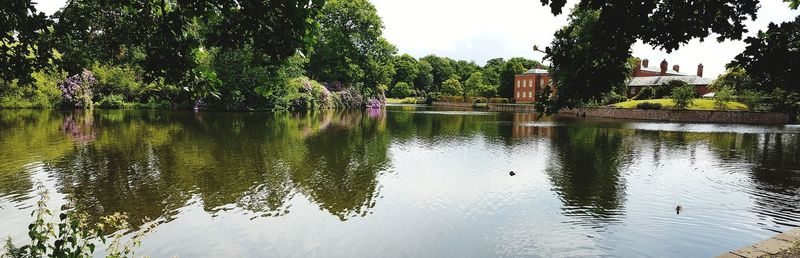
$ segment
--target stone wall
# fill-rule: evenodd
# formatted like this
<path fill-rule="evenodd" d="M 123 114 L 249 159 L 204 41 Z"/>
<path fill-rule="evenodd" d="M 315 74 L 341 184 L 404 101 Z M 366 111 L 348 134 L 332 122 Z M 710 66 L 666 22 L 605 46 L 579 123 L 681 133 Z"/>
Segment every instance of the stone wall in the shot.
<path fill-rule="evenodd" d="M 565 109 L 560 111 L 557 116 L 572 117 L 589 117 L 618 119 L 641 120 L 700 123 L 730 123 L 753 124 L 788 124 L 794 122 L 794 117 L 787 113 L 774 113 L 742 111 L 697 110 L 653 110 L 631 109 L 604 107 L 591 107 L 587 108 Z M 516 104 L 494 104 L 490 103 L 487 108 L 491 111 L 524 112 L 535 112 L 534 105 Z M 458 103 L 434 102 L 433 105 L 467 108 L 473 107 L 470 103 Z"/>
<path fill-rule="evenodd" d="M 568 110 L 563 110 L 559 112 L 559 116 L 590 117 L 622 119 L 682 122 L 711 123 L 733 123 L 756 124 L 785 124 L 792 123 L 794 119 L 789 113 L 775 113 L 740 111 L 695 110 L 652 110 L 597 107 L 595 108 L 579 108 Z"/>

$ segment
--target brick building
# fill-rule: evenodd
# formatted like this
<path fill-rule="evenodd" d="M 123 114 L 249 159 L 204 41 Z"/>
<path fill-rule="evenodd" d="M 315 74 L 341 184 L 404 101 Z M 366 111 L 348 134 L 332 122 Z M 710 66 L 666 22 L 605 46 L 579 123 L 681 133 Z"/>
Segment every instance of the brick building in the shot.
<path fill-rule="evenodd" d="M 531 69 L 522 74 L 515 75 L 514 90 L 514 98 L 517 103 L 532 103 L 536 101 L 535 99 L 537 90 L 541 90 L 544 86 L 550 84 L 550 77 L 548 71 L 544 69 L 534 68 L 536 69 Z"/>
<path fill-rule="evenodd" d="M 668 82 L 677 80 L 682 81 L 690 85 L 694 86 L 699 97 L 710 92 L 709 86 L 712 81 L 711 79 L 703 78 L 703 65 L 699 63 L 695 75 L 680 73 L 680 65 L 674 65 L 670 68 L 666 60 L 663 60 L 658 67 L 650 66 L 648 59 L 643 59 L 633 71 L 633 76 L 628 82 L 627 97 L 631 98 L 637 95 L 640 91 L 646 87 L 652 87 L 659 86 Z"/>

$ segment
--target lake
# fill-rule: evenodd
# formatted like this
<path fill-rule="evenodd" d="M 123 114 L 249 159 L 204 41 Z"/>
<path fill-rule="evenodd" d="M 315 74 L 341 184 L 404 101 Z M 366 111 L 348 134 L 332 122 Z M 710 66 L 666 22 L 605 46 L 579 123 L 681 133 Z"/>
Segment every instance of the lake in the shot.
<path fill-rule="evenodd" d="M 133 225 L 161 223 L 145 238 L 137 253 L 154 257 L 448 257 L 546 257 L 601 256 L 624 257 L 709 257 L 736 249 L 800 225 L 800 127 L 706 124 L 651 123 L 622 121 L 538 119 L 533 114 L 446 110 L 420 106 L 390 106 L 383 110 L 325 111 L 310 113 L 251 113 L 136 110 L 74 111 L 0 110 L 0 233 L 0 237 L 11 236 L 18 245 L 26 243 L 30 214 L 37 200 L 37 183 L 50 191 L 50 207 L 56 209 L 71 195 L 75 206 L 92 220 L 117 212 L 127 213 Z"/>

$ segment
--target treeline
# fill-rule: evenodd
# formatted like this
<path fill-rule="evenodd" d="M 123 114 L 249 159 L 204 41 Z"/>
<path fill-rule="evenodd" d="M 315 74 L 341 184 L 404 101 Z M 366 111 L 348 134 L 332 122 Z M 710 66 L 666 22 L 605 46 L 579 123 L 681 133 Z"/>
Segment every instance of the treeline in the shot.
<path fill-rule="evenodd" d="M 444 95 L 513 97 L 513 75 L 539 65 L 536 61 L 520 58 L 490 60 L 482 67 L 473 62 L 431 55 L 418 59 L 406 54 L 398 55 L 396 47 L 382 37 L 383 24 L 374 6 L 366 0 L 345 1 L 336 0 L 283 4 L 273 1 L 144 1 L 117 1 L 83 0 L 69 1 L 67 5 L 51 16 L 37 12 L 30 0 L 21 0 L 1 7 L 6 20 L 0 28 L 5 33 L 0 44 L 0 74 L 0 107 L 7 108 L 96 108 L 149 108 L 249 110 L 302 109 L 373 106 L 382 105 L 386 97 L 429 99 Z"/>

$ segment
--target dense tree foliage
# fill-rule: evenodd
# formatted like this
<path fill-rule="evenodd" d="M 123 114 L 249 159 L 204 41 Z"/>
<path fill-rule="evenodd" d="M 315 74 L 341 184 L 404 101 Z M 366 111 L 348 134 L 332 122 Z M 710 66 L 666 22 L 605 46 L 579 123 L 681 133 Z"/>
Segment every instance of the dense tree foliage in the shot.
<path fill-rule="evenodd" d="M 51 53 L 44 44 L 40 46 L 40 40 L 41 36 L 52 23 L 43 13 L 37 12 L 31 0 L 11 0 L 9 1 L 4 1 L 0 8 L 0 79 L 7 81 L 17 80 L 21 80 L 26 83 L 31 81 L 31 74 L 37 69 L 46 66 Z"/>
<path fill-rule="evenodd" d="M 218 86 L 222 84 L 211 64 L 215 53 L 238 53 L 247 58 L 238 63 L 263 70 L 257 78 L 242 78 L 251 82 L 246 89 L 269 101 L 275 90 L 269 83 L 285 84 L 286 61 L 298 51 L 304 51 L 312 47 L 318 26 L 317 18 L 324 2 L 320 0 L 304 1 L 154 1 L 150 0 L 120 1 L 76 0 L 69 2 L 50 18 L 36 12 L 30 1 L 15 1 L 10 5 L 3 4 L 4 36 L 2 46 L 9 51 L 3 51 L 2 59 L 15 64 L 3 65 L 3 87 L 20 88 L 33 83 L 24 79 L 30 77 L 36 69 L 49 66 L 45 73 L 57 73 L 62 70 L 72 75 L 88 69 L 100 73 L 124 67 L 123 71 L 134 71 L 136 78 L 126 77 L 125 81 L 116 81 L 128 86 L 135 85 L 137 92 L 148 96 L 136 96 L 129 90 L 119 97 L 117 92 L 100 92 L 95 101 L 110 98 L 127 101 L 145 101 L 157 99 L 174 103 L 197 102 L 207 97 L 218 96 Z M 252 107 L 240 102 L 239 107 Z M 265 83 L 264 77 L 271 78 Z M 225 96 L 232 99 L 238 96 Z"/>
<path fill-rule="evenodd" d="M 459 80 L 455 78 L 452 78 L 447 80 L 442 84 L 441 91 L 444 95 L 445 94 L 453 96 L 459 96 L 464 94 L 464 90 L 462 85 L 459 81 Z"/>
<path fill-rule="evenodd" d="M 309 74 L 312 79 L 327 82 L 339 82 L 347 84 L 361 84 L 360 90 L 376 89 L 379 84 L 389 84 L 394 73 L 391 64 L 396 48 L 382 37 L 383 24 L 374 6 L 366 0 L 332 0 L 327 2 L 323 9 L 323 14 L 320 21 L 321 27 L 318 42 L 314 45 L 314 49 L 309 66 Z"/>
<path fill-rule="evenodd" d="M 729 69 L 724 73 L 722 74 L 709 86 L 713 89 L 719 89 L 725 87 L 729 87 L 734 89 L 738 91 L 748 89 L 753 89 L 753 84 L 752 79 L 749 77 L 744 69 L 740 67 L 734 67 Z"/>
<path fill-rule="evenodd" d="M 413 85 L 415 80 L 419 73 L 419 67 L 417 60 L 413 57 L 407 54 L 404 54 L 395 58 L 394 59 L 392 65 L 393 65 L 396 73 L 391 84 L 395 84 L 399 82 L 404 82 Z"/>
<path fill-rule="evenodd" d="M 734 61 L 729 66 L 733 69 L 743 69 L 749 78 L 745 78 L 741 73 L 729 74 L 721 79 L 728 81 L 734 80 L 739 83 L 751 83 L 746 80 L 752 80 L 752 87 L 759 90 L 768 91 L 778 88 L 791 92 L 800 93 L 800 15 L 794 21 L 786 22 L 779 25 L 771 23 L 766 31 L 760 31 L 756 37 L 750 37 L 744 40 L 748 45 L 742 53 L 736 56 Z"/>
<path fill-rule="evenodd" d="M 454 65 L 455 61 L 449 58 L 443 57 L 439 57 L 435 55 L 429 55 L 420 59 L 425 61 L 431 65 L 433 69 L 432 68 L 433 83 L 434 87 L 441 86 L 443 82 L 451 78 L 456 74 Z M 438 87 L 433 90 L 438 91 Z M 461 79 L 467 79 L 465 78 L 458 78 Z"/>
<path fill-rule="evenodd" d="M 433 91 L 434 87 L 434 80 L 432 70 L 433 72 L 433 66 L 425 60 L 419 60 L 417 67 L 417 74 L 414 83 L 415 88 L 419 91 L 425 92 L 429 92 Z"/>

